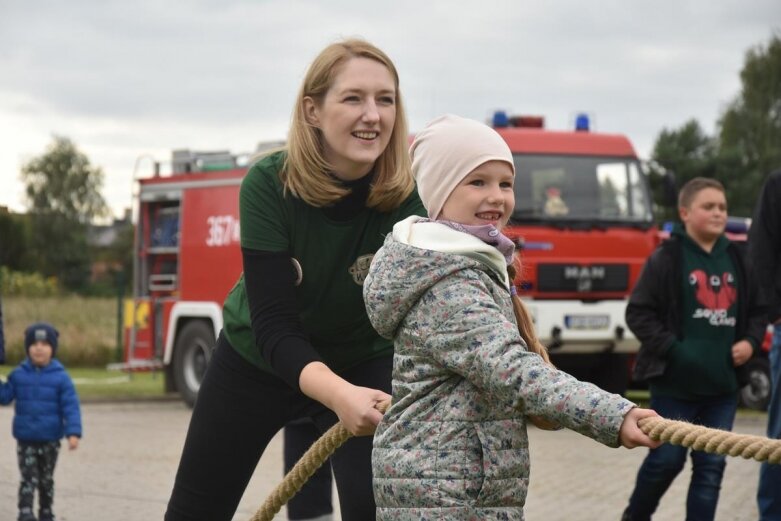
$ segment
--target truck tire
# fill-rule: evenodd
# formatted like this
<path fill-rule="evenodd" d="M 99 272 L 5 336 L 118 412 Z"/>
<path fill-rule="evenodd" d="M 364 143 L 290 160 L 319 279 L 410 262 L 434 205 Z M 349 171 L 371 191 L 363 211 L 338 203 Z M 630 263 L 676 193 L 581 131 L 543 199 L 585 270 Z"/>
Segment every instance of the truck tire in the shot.
<path fill-rule="evenodd" d="M 747 362 L 744 369 L 747 373 L 749 383 L 740 389 L 739 394 L 739 403 L 743 406 L 752 409 L 762 411 L 767 410 L 771 396 L 771 380 L 769 359 L 762 357 L 754 357 Z"/>
<path fill-rule="evenodd" d="M 194 320 L 187 323 L 181 330 L 175 343 L 173 372 L 177 390 L 184 401 L 188 406 L 193 407 L 210 358 L 215 345 L 215 335 L 210 324 L 202 320 Z"/>

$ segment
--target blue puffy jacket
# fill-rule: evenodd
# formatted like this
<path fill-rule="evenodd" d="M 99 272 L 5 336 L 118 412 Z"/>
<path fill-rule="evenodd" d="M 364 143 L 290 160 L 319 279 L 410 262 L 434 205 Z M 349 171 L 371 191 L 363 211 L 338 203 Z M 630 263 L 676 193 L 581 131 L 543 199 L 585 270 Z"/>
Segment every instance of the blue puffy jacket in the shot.
<path fill-rule="evenodd" d="M 9 374 L 8 381 L 0 386 L 0 404 L 8 404 L 15 399 L 15 415 L 13 421 L 13 435 L 17 440 L 26 442 L 49 441 L 56 441 L 65 436 L 82 436 L 82 431 L 79 401 L 73 382 L 63 366 L 58 360 L 54 359 L 46 366 L 41 368 L 33 366 L 28 358 Z"/>
<path fill-rule="evenodd" d="M 5 364 L 5 340 L 3 328 L 2 304 L 2 300 L 0 300 L 0 364 Z"/>

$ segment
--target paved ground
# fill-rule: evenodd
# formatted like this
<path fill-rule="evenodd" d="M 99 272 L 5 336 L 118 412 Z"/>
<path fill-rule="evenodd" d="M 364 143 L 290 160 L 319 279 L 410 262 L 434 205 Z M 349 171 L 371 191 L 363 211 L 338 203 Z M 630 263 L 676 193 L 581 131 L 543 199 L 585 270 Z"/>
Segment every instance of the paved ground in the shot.
<path fill-rule="evenodd" d="M 85 437 L 78 451 L 62 450 L 56 472 L 55 510 L 60 521 L 147 521 L 161 519 L 171 487 L 189 418 L 190 411 L 178 402 L 146 402 L 117 404 L 88 404 L 83 406 Z M 532 450 L 532 474 L 526 516 L 529 521 L 590 521 L 617 520 L 631 490 L 636 471 L 646 450 L 609 449 L 570 431 L 550 433 L 532 429 L 530 433 Z M 759 465 L 755 462 L 730 457 L 717 517 L 721 521 L 748 521 L 757 519 L 754 499 Z M 1 407 L 0 415 L 0 520 L 15 520 L 18 473 L 15 457 L 15 443 L 11 436 L 12 407 Z M 242 501 L 235 520 L 247 520 L 281 478 L 281 442 L 278 436 L 265 455 Z M 655 519 L 676 521 L 683 520 L 688 466 L 665 497 Z M 761 416 L 741 417 L 734 431 L 749 434 L 763 434 L 765 418 Z"/>

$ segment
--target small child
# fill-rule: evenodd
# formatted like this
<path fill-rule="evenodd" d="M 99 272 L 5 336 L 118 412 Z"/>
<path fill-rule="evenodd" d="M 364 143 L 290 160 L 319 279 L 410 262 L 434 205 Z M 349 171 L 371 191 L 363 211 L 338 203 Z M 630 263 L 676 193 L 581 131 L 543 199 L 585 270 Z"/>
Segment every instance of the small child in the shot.
<path fill-rule="evenodd" d="M 17 441 L 17 454 L 21 477 L 18 505 L 19 511 L 18 521 L 34 521 L 33 504 L 35 489 L 39 491 L 39 521 L 54 521 L 52 509 L 54 486 L 53 476 L 61 438 L 67 437 L 70 451 L 77 449 L 82 432 L 79 400 L 71 379 L 60 362 L 54 358 L 57 349 L 59 332 L 49 323 L 34 323 L 25 330 L 25 347 L 28 357 L 9 374 L 8 381 L 0 386 L 0 404 L 6 405 L 15 399 L 15 415 L 13 421 L 13 434 Z"/>
<path fill-rule="evenodd" d="M 364 285 L 364 297 L 371 322 L 381 335 L 394 339 L 393 402 L 376 430 L 372 460 L 377 520 L 461 520 L 484 519 L 522 520 L 529 478 L 527 418 L 534 417 L 572 429 L 609 446 L 659 446 L 639 429 L 637 420 L 657 414 L 551 367 L 507 271 L 513 262 L 514 243 L 501 233 L 514 208 L 514 161 L 508 146 L 492 128 L 475 121 L 449 115 L 434 120 L 417 136 L 411 148 L 414 175 L 429 218 L 411 217 L 398 223 L 375 256 Z"/>
<path fill-rule="evenodd" d="M 727 204 L 724 187 L 714 179 L 698 177 L 686 182 L 679 194 L 679 213 L 682 223 L 675 226 L 669 239 L 660 245 L 647 261 L 631 296 L 626 312 L 626 322 L 641 343 L 634 371 L 634 379 L 649 382 L 652 407 L 663 416 L 728 431 L 732 429 L 737 407 L 738 378 L 736 368 L 746 363 L 761 343 L 765 330 L 764 308 L 758 301 L 756 284 L 752 281 L 739 249 L 724 236 L 727 219 Z M 664 493 L 685 464 L 688 449 L 675 445 L 664 445 L 648 453 L 638 473 L 635 488 L 622 519 L 626 521 L 650 519 Z M 687 500 L 687 519 L 710 520 L 714 518 L 726 460 L 725 456 L 698 451 L 691 451 L 692 473 Z"/>

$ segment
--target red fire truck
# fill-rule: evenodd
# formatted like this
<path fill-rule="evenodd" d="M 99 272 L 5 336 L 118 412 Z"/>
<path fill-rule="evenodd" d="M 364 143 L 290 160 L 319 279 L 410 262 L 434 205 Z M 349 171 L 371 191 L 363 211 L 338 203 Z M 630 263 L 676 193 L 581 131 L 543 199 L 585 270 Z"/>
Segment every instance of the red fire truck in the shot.
<path fill-rule="evenodd" d="M 498 111 L 493 117 L 493 126 L 509 145 L 515 159 L 516 177 L 515 181 L 516 207 L 506 233 L 520 246 L 522 267 L 516 282 L 535 320 L 537 332 L 542 342 L 548 346 L 554 363 L 565 371 L 614 392 L 624 393 L 630 380 L 631 361 L 640 344 L 625 324 L 624 313 L 628 296 L 646 259 L 661 240 L 653 219 L 652 200 L 643 167 L 631 143 L 625 136 L 591 132 L 587 115 L 577 116 L 574 130 L 556 131 L 545 129 L 543 117 L 510 117 Z"/>
<path fill-rule="evenodd" d="M 222 302 L 242 271 L 239 243 L 238 191 L 248 167 L 239 165 L 239 159 L 228 152 L 197 153 L 182 150 L 173 152 L 172 175 L 140 178 L 137 199 L 137 223 L 134 252 L 133 300 L 126 303 L 124 315 L 124 370 L 164 369 L 167 391 L 178 391 L 186 402 L 193 403 L 218 333 L 222 326 Z"/>
<path fill-rule="evenodd" d="M 516 208 L 508 232 L 521 249 L 522 267 L 517 283 L 530 308 L 539 334 L 559 367 L 612 391 L 621 392 L 628 387 L 630 358 L 639 345 L 624 323 L 625 302 L 646 258 L 660 240 L 653 222 L 648 185 L 634 149 L 626 137 L 590 132 L 586 119 L 580 118 L 575 131 L 547 131 L 540 117 L 510 117 L 498 112 L 492 124 L 509 145 L 516 159 Z M 125 313 L 125 368 L 161 368 L 165 370 L 167 390 L 177 390 L 189 404 L 194 400 L 217 333 L 222 327 L 221 303 L 241 272 L 238 212 L 238 188 L 246 171 L 230 153 L 198 153 L 175 151 L 171 175 L 139 179 L 133 298 Z"/>

